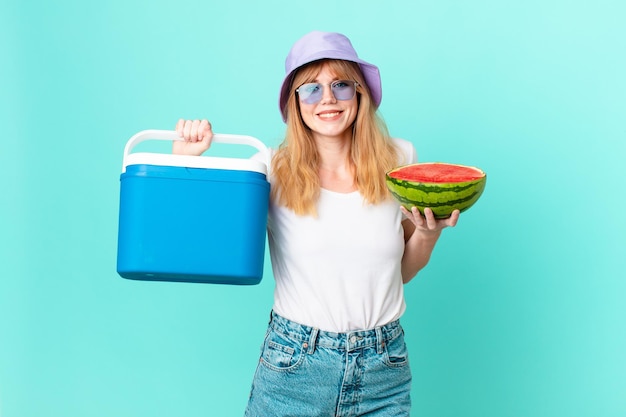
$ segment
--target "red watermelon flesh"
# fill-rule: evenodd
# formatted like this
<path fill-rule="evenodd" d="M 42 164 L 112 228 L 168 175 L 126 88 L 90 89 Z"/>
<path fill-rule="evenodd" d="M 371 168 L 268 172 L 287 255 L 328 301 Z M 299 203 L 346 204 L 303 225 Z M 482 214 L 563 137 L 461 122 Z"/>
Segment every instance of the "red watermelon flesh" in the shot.
<path fill-rule="evenodd" d="M 456 183 L 476 180 L 484 177 L 484 173 L 476 168 L 467 166 L 443 163 L 422 163 L 405 166 L 401 169 L 389 173 L 390 177 L 400 180 L 427 183 Z"/>

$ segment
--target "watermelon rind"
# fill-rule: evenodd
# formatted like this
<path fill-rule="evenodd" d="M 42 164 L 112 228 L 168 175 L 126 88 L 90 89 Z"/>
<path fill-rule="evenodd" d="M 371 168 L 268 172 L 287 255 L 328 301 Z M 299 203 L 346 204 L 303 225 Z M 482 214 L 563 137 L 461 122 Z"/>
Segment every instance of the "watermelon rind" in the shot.
<path fill-rule="evenodd" d="M 439 219 L 449 217 L 456 208 L 461 212 L 466 211 L 475 204 L 483 193 L 486 183 L 486 174 L 478 168 L 454 164 L 445 164 L 471 168 L 482 174 L 479 178 L 467 181 L 457 182 L 437 182 L 415 181 L 392 178 L 390 174 L 413 165 L 428 164 L 439 164 L 430 162 L 406 165 L 395 168 L 386 174 L 386 184 L 392 196 L 403 206 L 409 210 L 414 206 L 423 214 L 426 207 L 431 208 L 435 217 Z"/>

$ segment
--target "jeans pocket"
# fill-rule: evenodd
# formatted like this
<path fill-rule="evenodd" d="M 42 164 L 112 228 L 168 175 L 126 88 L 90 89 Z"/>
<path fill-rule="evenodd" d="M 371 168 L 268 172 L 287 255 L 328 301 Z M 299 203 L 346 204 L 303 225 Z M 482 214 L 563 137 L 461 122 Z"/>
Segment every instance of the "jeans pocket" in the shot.
<path fill-rule="evenodd" d="M 408 350 L 404 340 L 404 336 L 401 332 L 397 337 L 387 341 L 385 344 L 385 351 L 384 356 L 385 364 L 390 367 L 402 367 L 408 365 Z"/>
<path fill-rule="evenodd" d="M 303 356 L 302 346 L 299 341 L 292 340 L 285 336 L 272 332 L 268 337 L 264 346 L 261 358 L 262 363 L 270 369 L 281 371 L 294 369 L 301 361 Z"/>

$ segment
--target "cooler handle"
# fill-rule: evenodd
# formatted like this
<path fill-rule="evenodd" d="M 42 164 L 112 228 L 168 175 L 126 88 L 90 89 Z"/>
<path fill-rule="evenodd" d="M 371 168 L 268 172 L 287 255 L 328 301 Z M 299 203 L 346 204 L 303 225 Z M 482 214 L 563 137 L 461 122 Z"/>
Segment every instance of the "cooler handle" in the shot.
<path fill-rule="evenodd" d="M 172 141 L 177 140 L 183 140 L 176 131 L 164 130 L 145 130 L 137 133 L 130 138 L 127 143 L 124 150 L 123 166 L 123 170 L 125 170 L 127 163 L 127 158 L 133 148 L 139 143 L 148 140 L 168 140 Z M 235 144 L 252 146 L 264 154 L 267 154 L 267 147 L 258 139 L 251 136 L 231 134 L 225 134 L 215 133 L 212 139 L 212 143 L 216 143 Z"/>

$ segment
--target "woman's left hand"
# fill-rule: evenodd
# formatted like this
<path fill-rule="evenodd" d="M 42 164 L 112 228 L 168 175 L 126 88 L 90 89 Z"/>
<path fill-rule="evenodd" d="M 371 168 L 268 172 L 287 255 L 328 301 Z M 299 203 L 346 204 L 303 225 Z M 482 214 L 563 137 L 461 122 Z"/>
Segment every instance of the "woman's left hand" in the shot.
<path fill-rule="evenodd" d="M 431 208 L 424 208 L 424 215 L 422 215 L 416 207 L 412 207 L 411 211 L 407 210 L 406 208 L 401 206 L 402 211 L 415 227 L 415 232 L 419 232 L 423 234 L 439 234 L 445 227 L 453 227 L 457 224 L 460 214 L 460 210 L 454 210 L 450 217 L 442 219 L 436 219 Z"/>

